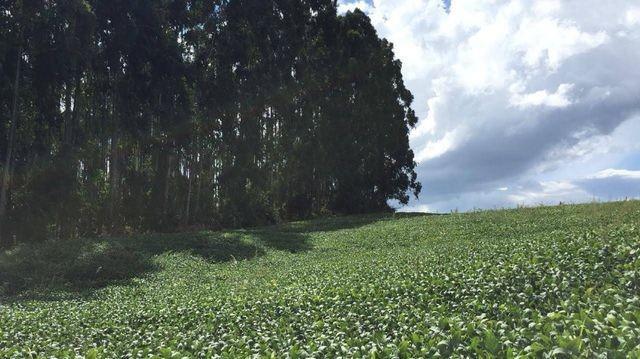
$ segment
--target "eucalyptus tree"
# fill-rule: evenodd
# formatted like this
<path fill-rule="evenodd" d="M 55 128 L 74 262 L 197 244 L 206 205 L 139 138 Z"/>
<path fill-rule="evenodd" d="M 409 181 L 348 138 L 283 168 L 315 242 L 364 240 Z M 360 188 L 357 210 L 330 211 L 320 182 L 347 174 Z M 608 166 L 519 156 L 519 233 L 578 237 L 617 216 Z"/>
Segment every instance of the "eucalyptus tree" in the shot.
<path fill-rule="evenodd" d="M 412 97 L 402 82 L 401 65 L 394 57 L 392 45 L 377 35 L 367 16 L 358 10 L 340 16 L 334 0 L 82 0 L 27 2 L 0 2 L 0 95 L 2 175 L 0 205 L 0 234 L 26 240 L 73 237 L 126 231 L 173 230 L 188 226 L 246 226 L 331 213 L 354 213 L 389 210 L 389 199 L 406 204 L 410 192 L 420 193 L 407 133 L 417 120 L 411 107 Z"/>
<path fill-rule="evenodd" d="M 24 11 L 21 0 L 12 4 L 3 3 L 0 9 L 0 24 L 2 24 L 0 32 L 1 39 L 0 44 L 0 55 L 3 61 L 0 67 L 3 84 L 12 83 L 12 87 L 3 86 L 0 90 L 3 94 L 3 99 L 9 98 L 9 92 L 11 100 L 10 105 L 6 102 L 2 102 L 3 109 L 2 113 L 10 113 L 9 125 L 0 127 L 2 136 L 7 140 L 4 152 L 0 182 L 0 246 L 6 241 L 3 235 L 4 223 L 6 219 L 8 194 L 11 174 L 18 116 L 18 107 L 23 49 L 23 31 L 22 24 L 24 17 Z M 14 76 L 11 82 L 9 63 L 15 64 L 13 70 Z M 10 58 L 13 49 L 13 55 L 14 61 Z"/>

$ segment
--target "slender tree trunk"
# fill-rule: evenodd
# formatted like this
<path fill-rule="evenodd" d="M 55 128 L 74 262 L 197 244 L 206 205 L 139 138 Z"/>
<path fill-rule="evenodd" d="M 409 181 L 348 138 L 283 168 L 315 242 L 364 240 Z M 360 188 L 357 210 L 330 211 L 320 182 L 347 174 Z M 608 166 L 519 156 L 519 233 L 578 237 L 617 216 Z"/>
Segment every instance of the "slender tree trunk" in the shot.
<path fill-rule="evenodd" d="M 66 180 L 65 189 L 61 192 L 62 196 L 59 200 L 60 207 L 58 209 L 58 218 L 57 222 L 59 231 L 58 238 L 65 239 L 69 239 L 73 237 L 74 218 L 70 213 L 74 210 L 68 205 L 69 198 L 72 194 L 75 183 L 75 165 L 73 162 L 72 149 L 73 127 L 72 123 L 73 117 L 71 108 L 72 96 L 72 89 L 68 80 L 65 86 L 65 107 L 62 138 L 62 147 L 58 158 L 60 170 L 64 171 L 64 175 Z"/>
<path fill-rule="evenodd" d="M 169 191 L 170 187 L 170 181 L 171 169 L 173 157 L 171 154 L 167 154 L 167 166 L 165 174 L 164 183 L 163 203 L 162 208 L 162 217 L 165 225 L 168 218 Z"/>
<path fill-rule="evenodd" d="M 74 103 L 72 115 L 72 127 L 74 136 L 73 141 L 75 142 L 81 129 L 79 112 L 81 108 L 82 98 L 81 79 L 83 75 L 83 70 L 78 70 L 76 74 L 74 90 Z"/>
<path fill-rule="evenodd" d="M 71 87 L 67 81 L 65 92 L 65 111 L 64 115 L 63 136 L 63 146 L 65 146 L 65 151 L 68 151 L 73 134 L 72 131 L 73 126 L 72 125 L 73 116 L 72 115 L 71 105 L 72 91 Z"/>
<path fill-rule="evenodd" d="M 113 232 L 119 232 L 121 228 L 120 223 L 120 215 L 118 212 L 120 208 L 120 151 L 119 147 L 120 143 L 120 124 L 118 100 L 120 95 L 116 93 L 119 80 L 119 74 L 117 71 L 110 80 L 112 81 L 112 86 L 110 90 L 112 103 L 111 106 L 112 110 L 111 114 L 113 127 L 112 131 L 110 149 L 110 180 L 109 187 L 110 191 L 109 206 L 109 226 Z"/>
<path fill-rule="evenodd" d="M 20 71 L 22 59 L 22 44 L 20 44 L 16 63 L 16 74 L 14 82 L 11 121 L 5 159 L 3 164 L 2 185 L 0 191 L 0 246 L 4 244 L 3 227 L 6 215 L 7 199 L 11 173 L 11 163 L 13 154 L 16 130 L 17 126 L 18 114 L 19 87 L 20 77 Z"/>
<path fill-rule="evenodd" d="M 192 178 L 193 174 L 191 161 L 189 161 L 187 166 L 188 170 L 187 172 L 188 176 L 188 187 L 186 205 L 184 221 L 185 226 L 189 225 L 190 217 L 191 198 L 192 196 Z"/>
<path fill-rule="evenodd" d="M 117 130 L 115 130 L 112 136 L 111 143 L 110 170 L 110 193 L 109 218 L 111 227 L 116 230 L 119 229 L 118 216 L 117 212 L 119 200 L 119 184 L 120 180 L 119 165 L 119 151 L 118 147 L 119 143 L 119 135 Z"/>
<path fill-rule="evenodd" d="M 197 167 L 196 178 L 196 188 L 195 203 L 193 213 L 194 217 L 199 221 L 200 201 L 201 197 L 202 179 L 202 158 L 195 157 L 198 158 L 196 166 Z"/>

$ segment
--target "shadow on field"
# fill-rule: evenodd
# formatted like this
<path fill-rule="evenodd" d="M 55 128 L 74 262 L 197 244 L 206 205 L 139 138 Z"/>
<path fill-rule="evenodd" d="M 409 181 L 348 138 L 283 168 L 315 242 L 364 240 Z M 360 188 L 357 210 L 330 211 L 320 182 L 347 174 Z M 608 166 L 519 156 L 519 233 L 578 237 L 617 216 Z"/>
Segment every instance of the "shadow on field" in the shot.
<path fill-rule="evenodd" d="M 310 240 L 310 236 L 300 233 L 280 231 L 260 230 L 259 229 L 248 231 L 260 244 L 267 248 L 294 253 L 298 253 L 311 250 L 313 247 Z"/>
<path fill-rule="evenodd" d="M 330 217 L 309 221 L 294 222 L 273 226 L 277 231 L 288 233 L 292 232 L 297 233 L 307 234 L 315 232 L 329 232 L 348 229 L 354 229 L 378 222 L 406 218 L 437 215 L 428 213 L 376 213 L 356 216 L 340 216 Z"/>
<path fill-rule="evenodd" d="M 72 297 L 76 298 L 91 295 L 93 290 L 114 284 L 135 285 L 132 280 L 161 269 L 153 257 L 167 253 L 186 253 L 213 263 L 248 260 L 264 255 L 269 250 L 285 251 L 291 253 L 299 253 L 312 250 L 311 234 L 315 232 L 333 231 L 357 228 L 380 221 L 425 215 L 421 214 L 373 214 L 357 216 L 336 217 L 249 229 L 224 231 L 207 231 L 187 233 L 141 235 L 123 238 L 92 238 L 77 240 L 62 240 L 20 245 L 8 251 L 0 252 L 0 302 L 28 299 L 53 300 Z"/>
<path fill-rule="evenodd" d="M 62 241 L 62 240 L 20 245 L 8 251 L 0 252 L 0 302 L 31 299 L 50 300 L 85 297 L 91 295 L 93 290 L 114 284 L 133 285 L 132 279 L 160 270 L 154 259 L 155 256 L 167 253 L 185 253 L 214 263 L 247 260 L 264 255 L 268 249 L 298 253 L 312 249 L 309 235 L 292 232 L 282 232 L 266 229 L 253 229 L 218 232 L 207 231 L 191 233 L 146 235 L 124 238 L 100 238 Z"/>

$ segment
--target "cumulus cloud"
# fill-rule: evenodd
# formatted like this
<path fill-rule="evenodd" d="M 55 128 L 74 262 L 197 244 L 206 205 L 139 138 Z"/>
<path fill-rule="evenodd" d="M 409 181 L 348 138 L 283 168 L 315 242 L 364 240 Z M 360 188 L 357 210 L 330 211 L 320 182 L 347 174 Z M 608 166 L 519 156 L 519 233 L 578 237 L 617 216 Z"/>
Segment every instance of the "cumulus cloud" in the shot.
<path fill-rule="evenodd" d="M 357 8 L 361 9 L 360 10 L 368 12 L 372 10 L 369 2 L 362 0 L 357 0 L 359 1 L 346 2 L 342 2 L 338 4 L 338 12 L 341 13 L 346 13 L 346 12 L 355 10 Z"/>
<path fill-rule="evenodd" d="M 629 9 L 626 13 L 625 18 L 626 24 L 629 26 L 634 26 L 640 24 L 640 6 Z"/>
<path fill-rule="evenodd" d="M 636 171 L 616 169 L 606 169 L 579 181 L 578 184 L 583 188 L 596 196 L 605 200 L 612 200 L 627 198 L 640 198 L 640 171 Z"/>
<path fill-rule="evenodd" d="M 640 171 L 623 170 L 615 169 L 607 169 L 599 172 L 592 176 L 588 177 L 588 179 L 597 180 L 605 179 L 609 179 L 614 177 L 640 181 Z"/>
<path fill-rule="evenodd" d="M 545 90 L 541 90 L 533 93 L 523 94 L 516 93 L 511 96 L 510 103 L 515 106 L 522 108 L 532 106 L 538 106 L 543 105 L 551 107 L 565 107 L 572 104 L 571 100 L 567 96 L 568 92 L 572 90 L 574 86 L 573 84 L 561 84 L 555 93 L 550 93 Z"/>
<path fill-rule="evenodd" d="M 598 1 L 594 0 L 426 0 L 374 0 L 342 3 L 341 12 L 359 7 L 369 14 L 380 35 L 393 42 L 396 55 L 403 63 L 403 75 L 416 100 L 414 106 L 421 120 L 409 136 L 418 163 L 417 173 L 424 186 L 424 195 L 409 208 L 443 210 L 503 206 L 534 202 L 583 201 L 595 197 L 606 199 L 633 196 L 634 186 L 621 186 L 622 176 L 611 176 L 605 179 L 593 177 L 595 173 L 614 167 L 627 170 L 640 169 L 640 148 L 631 131 L 640 131 L 640 6 L 633 0 Z"/>

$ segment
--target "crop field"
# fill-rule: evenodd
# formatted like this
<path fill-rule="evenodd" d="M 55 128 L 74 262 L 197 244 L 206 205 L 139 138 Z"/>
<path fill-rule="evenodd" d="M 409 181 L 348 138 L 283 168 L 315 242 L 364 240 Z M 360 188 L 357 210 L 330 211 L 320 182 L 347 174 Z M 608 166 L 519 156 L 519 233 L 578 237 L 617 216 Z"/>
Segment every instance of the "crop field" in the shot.
<path fill-rule="evenodd" d="M 0 358 L 37 357 L 158 357 L 162 358 L 203 357 L 446 357 L 450 356 L 541 357 L 640 357 L 640 202 L 630 201 L 604 204 L 573 205 L 446 215 L 377 215 L 341 217 L 245 230 L 87 240 L 17 248 L 0 256 L 0 284 L 4 294 L 0 303 Z"/>

